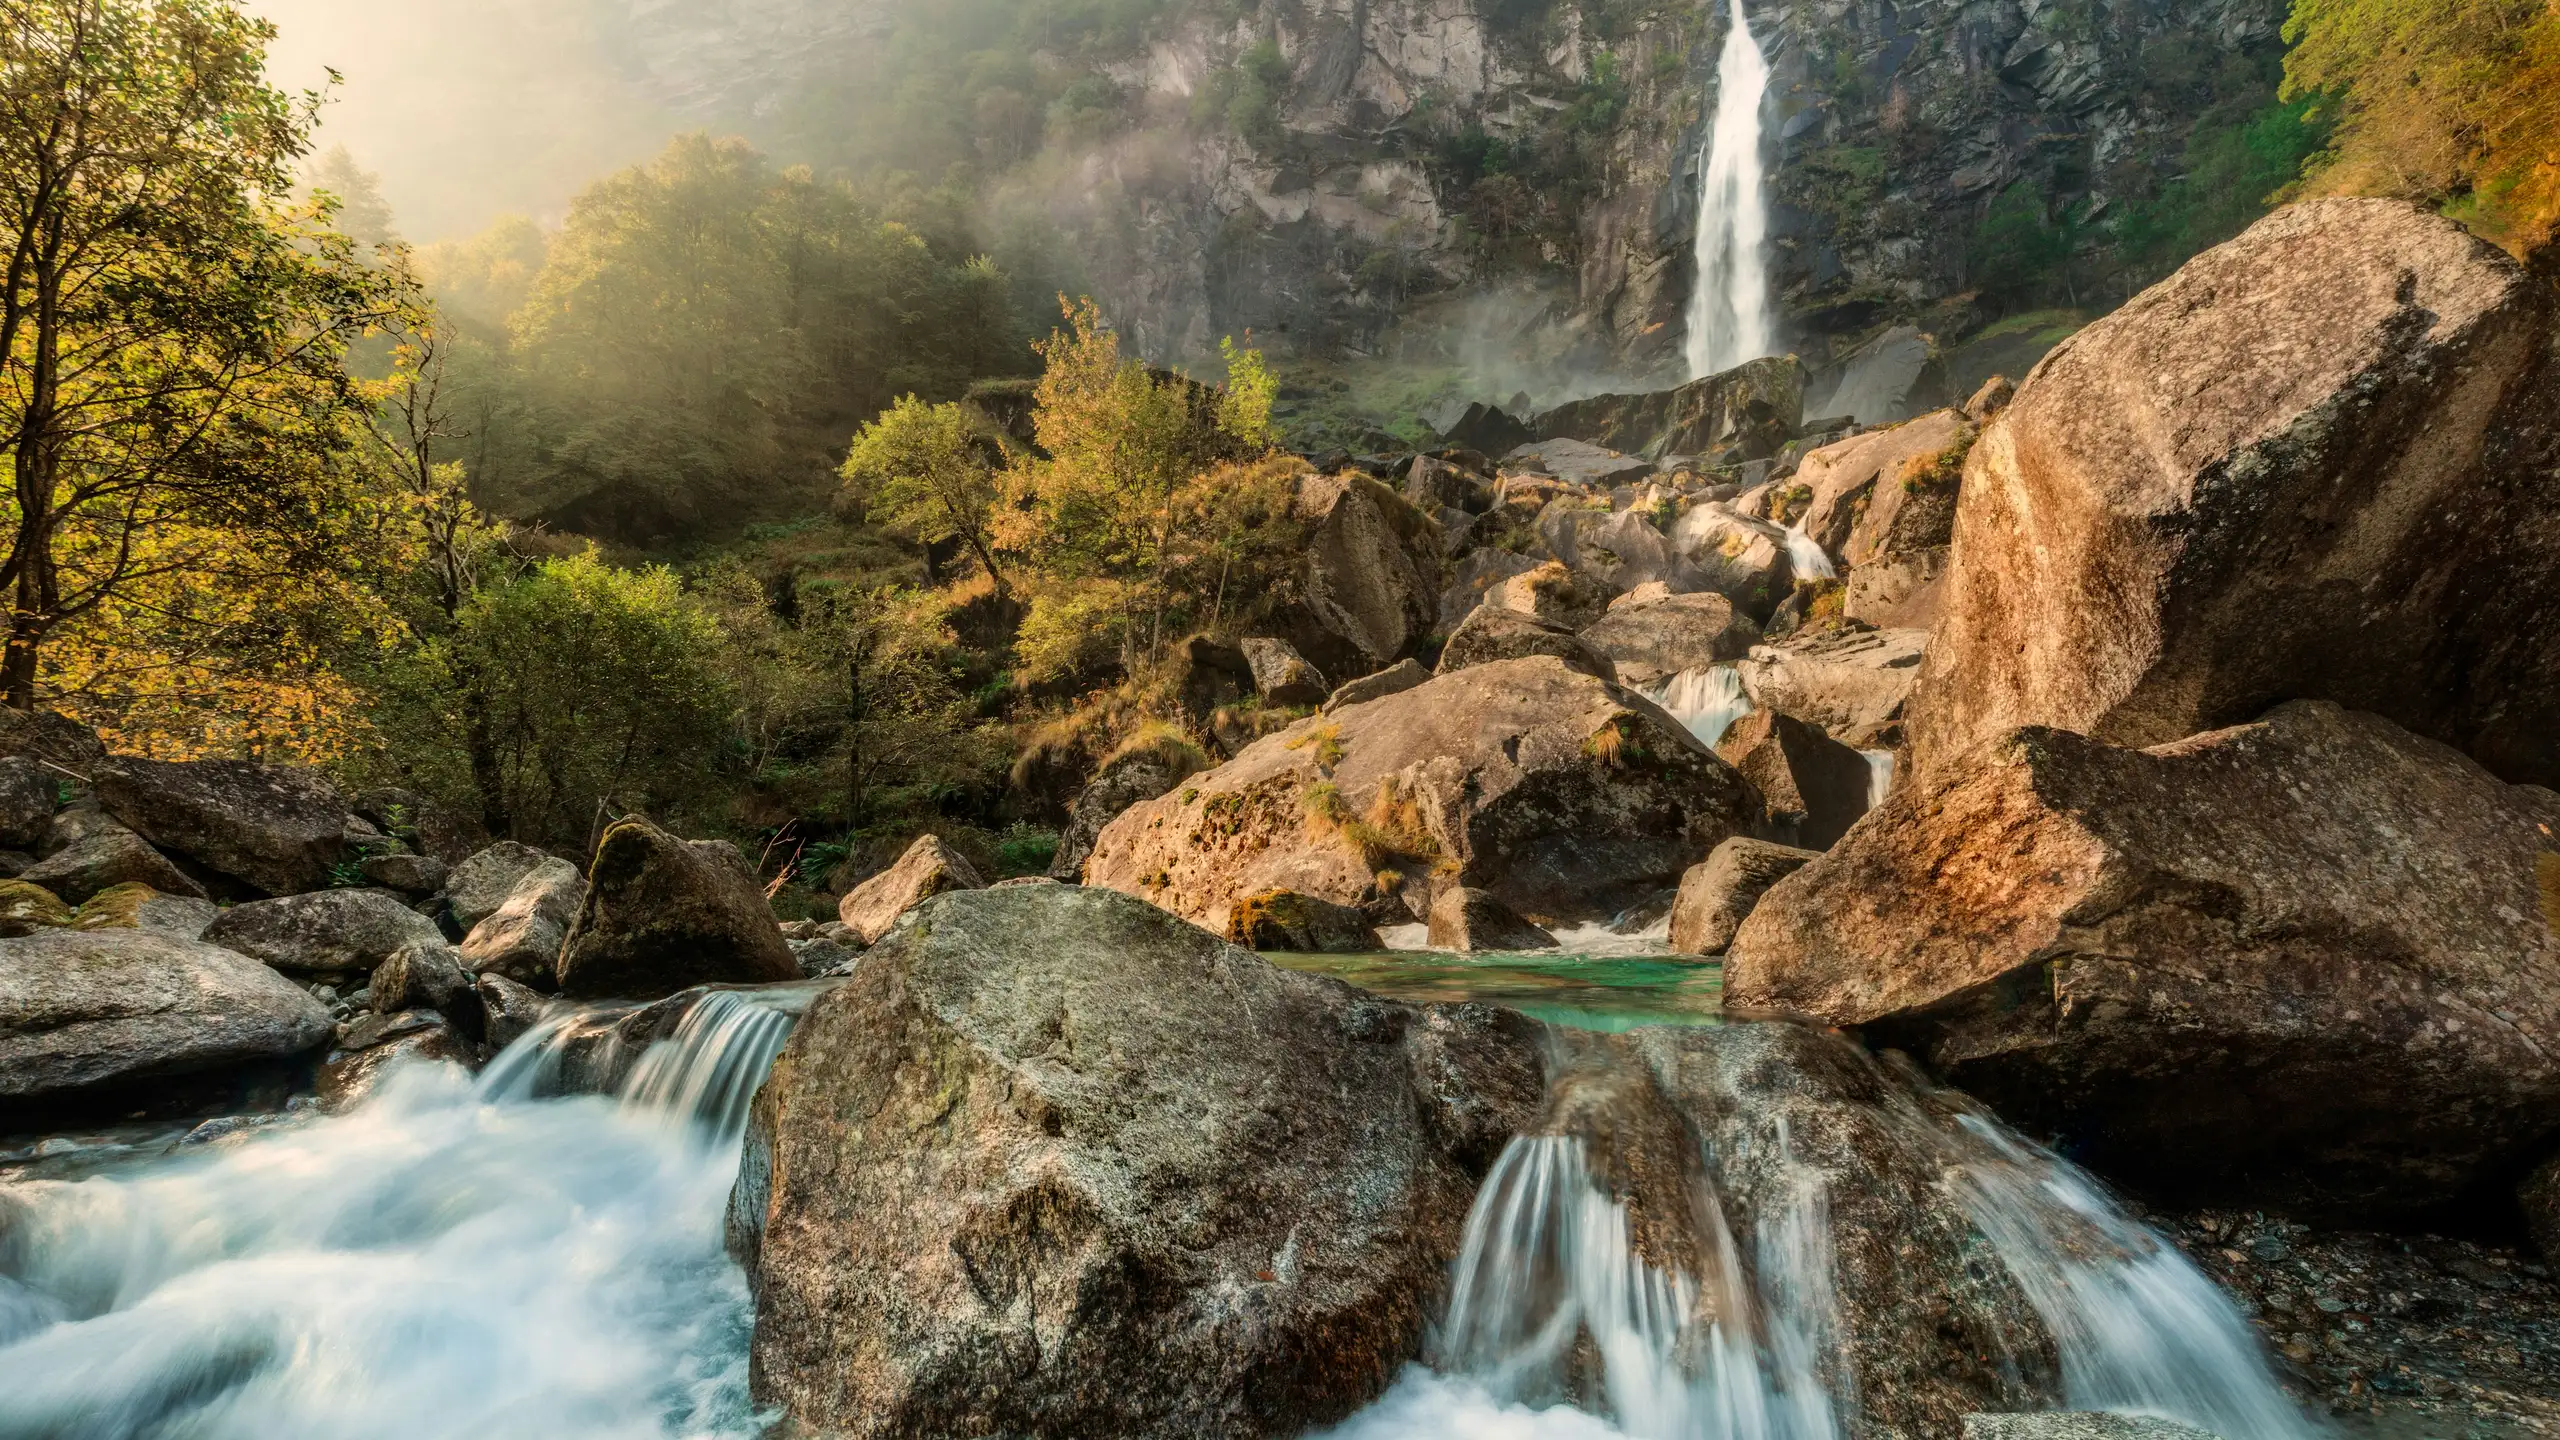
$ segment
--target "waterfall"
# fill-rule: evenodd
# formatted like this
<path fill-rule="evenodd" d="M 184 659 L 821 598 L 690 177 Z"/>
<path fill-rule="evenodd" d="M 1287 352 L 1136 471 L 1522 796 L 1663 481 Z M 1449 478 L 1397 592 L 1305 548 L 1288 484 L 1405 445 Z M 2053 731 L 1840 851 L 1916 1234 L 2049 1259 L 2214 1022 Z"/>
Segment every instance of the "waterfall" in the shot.
<path fill-rule="evenodd" d="M 1688 314 L 1686 356 L 1692 379 L 1704 377 L 1771 353 L 1776 328 L 1770 312 L 1764 248 L 1769 227 L 1761 147 L 1761 108 L 1769 77 L 1767 61 L 1751 35 L 1741 0 L 1730 0 L 1730 21 L 1717 66 L 1717 107 L 1698 160 L 1700 179 L 1694 247 L 1696 278 Z"/>
<path fill-rule="evenodd" d="M 1859 752 L 1868 764 L 1869 776 L 1865 809 L 1872 810 L 1883 804 L 1890 793 L 1895 767 L 1895 757 L 1891 750 L 1864 750 Z"/>
<path fill-rule="evenodd" d="M 1837 578 L 1836 567 L 1826 551 L 1798 526 L 1790 525 L 1784 529 L 1784 544 L 1793 577 L 1797 581 Z"/>
<path fill-rule="evenodd" d="M 1753 709 L 1735 667 L 1728 663 L 1681 671 L 1640 692 L 1709 747 L 1716 745 L 1730 726 Z"/>
<path fill-rule="evenodd" d="M 617 1096 L 538 1096 L 569 1040 L 630 1007 L 559 1014 L 508 1048 L 476 1082 L 449 1064 L 397 1066 L 373 1096 L 346 1113 L 288 1123 L 79 1182 L 30 1182 L 0 1188 L 0 1433 L 96 1440 L 147 1434 L 225 1440 L 364 1435 L 410 1440 L 470 1433 L 587 1439 L 746 1440 L 763 1432 L 747 1394 L 746 1359 L 753 1302 L 721 1239 L 746 1106 L 806 995 L 715 990 L 692 1005 L 669 1037 L 640 1054 Z"/>

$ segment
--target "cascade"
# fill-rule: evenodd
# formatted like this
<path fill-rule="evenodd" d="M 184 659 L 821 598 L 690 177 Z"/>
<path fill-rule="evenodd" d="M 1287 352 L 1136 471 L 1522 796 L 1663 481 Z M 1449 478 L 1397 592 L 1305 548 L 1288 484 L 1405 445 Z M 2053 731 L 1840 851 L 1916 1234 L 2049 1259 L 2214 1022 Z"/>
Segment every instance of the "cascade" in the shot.
<path fill-rule="evenodd" d="M 1895 766 L 1895 757 L 1893 751 L 1880 749 L 1859 751 L 1868 764 L 1869 778 L 1865 809 L 1872 810 L 1884 803 L 1890 793 Z"/>
<path fill-rule="evenodd" d="M 1733 723 L 1751 712 L 1753 706 L 1733 665 L 1721 664 L 1681 671 L 1640 692 L 1709 747 L 1716 745 Z"/>
<path fill-rule="evenodd" d="M 1797 580 L 1837 578 L 1836 567 L 1825 550 L 1798 526 L 1790 525 L 1784 529 L 1784 544 L 1793 577 Z"/>
<path fill-rule="evenodd" d="M 1761 109 L 1770 74 L 1767 62 L 1751 33 L 1741 0 L 1730 0 L 1729 24 L 1717 67 L 1717 106 L 1699 157 L 1698 216 L 1693 240 L 1696 276 L 1687 319 L 1686 356 L 1691 378 L 1700 378 L 1769 354 L 1774 345 L 1775 324 L 1770 312 L 1765 254 L 1769 218 L 1761 150 Z"/>
<path fill-rule="evenodd" d="M 25 1182 L 0 1191 L 0 1432 L 81 1439 L 182 1433 L 211 1440 L 373 1435 L 399 1440 L 475 1432 L 582 1440 L 644 1436 L 749 1437 L 762 1432 L 747 1396 L 746 1349 L 753 1311 L 744 1276 L 721 1248 L 747 1103 L 807 997 L 715 990 L 690 1007 L 672 1035 L 639 1055 L 617 1097 L 549 1094 L 565 1045 L 620 1009 L 570 1011 L 547 1020 L 494 1059 L 477 1082 L 450 1065 L 400 1065 L 363 1104 L 78 1182 Z"/>

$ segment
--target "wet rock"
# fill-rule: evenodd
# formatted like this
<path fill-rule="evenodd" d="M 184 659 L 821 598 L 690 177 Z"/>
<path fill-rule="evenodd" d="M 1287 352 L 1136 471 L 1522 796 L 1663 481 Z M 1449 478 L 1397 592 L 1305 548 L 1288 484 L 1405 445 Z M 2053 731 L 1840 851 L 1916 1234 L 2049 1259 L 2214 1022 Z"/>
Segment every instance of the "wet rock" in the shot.
<path fill-rule="evenodd" d="M 1743 658 L 1760 639 L 1759 628 L 1720 593 L 1651 596 L 1639 604 L 1612 605 L 1607 614 L 1580 634 L 1584 642 L 1611 662 L 1619 681 L 1632 687 L 1649 686 L 1676 673 Z"/>
<path fill-rule="evenodd" d="M 1231 943 L 1253 950 L 1305 953 L 1365 953 L 1384 949 L 1383 941 L 1360 910 L 1287 890 L 1274 889 L 1239 898 L 1230 909 L 1226 936 Z"/>
<path fill-rule="evenodd" d="M 206 1071 L 296 1055 L 320 1046 L 331 1034 L 330 1015 L 310 995 L 263 963 L 221 947 L 134 930 L 84 931 L 55 929 L 0 942 L 0 1104 L 65 1101 L 144 1079 Z"/>
<path fill-rule="evenodd" d="M 471 1033 L 482 1030 L 482 1008 L 470 974 L 455 947 L 438 942 L 405 945 L 374 970 L 370 982 L 370 1003 L 377 1013 L 391 1014 L 420 1009 L 439 1012 Z"/>
<path fill-rule="evenodd" d="M 448 878 L 449 868 L 445 862 L 430 856 L 400 852 L 368 855 L 360 862 L 359 869 L 365 878 L 378 886 L 416 896 L 430 895 L 439 892 Z"/>
<path fill-rule="evenodd" d="M 1267 637 L 1248 637 L 1239 643 L 1252 671 L 1255 690 L 1267 704 L 1286 706 L 1311 706 L 1321 703 L 1330 688 L 1322 675 L 1285 641 Z"/>
<path fill-rule="evenodd" d="M 1822 853 L 1737 835 L 1720 843 L 1707 859 L 1684 874 L 1670 916 L 1669 944 L 1676 953 L 1708 955 L 1724 953 L 1738 929 L 1768 889 Z"/>
<path fill-rule="evenodd" d="M 483 970 L 474 976 L 473 986 L 483 1008 L 486 1044 L 492 1053 L 504 1050 L 542 1020 L 548 1001 L 541 994 L 498 973 Z"/>
<path fill-rule="evenodd" d="M 802 978 L 799 966 L 782 939 L 771 910 L 752 872 L 732 846 L 683 840 L 644 819 L 631 818 L 609 827 L 599 843 L 584 899 L 559 957 L 558 980 L 564 995 L 653 999 L 704 983 L 764 983 Z"/>
<path fill-rule="evenodd" d="M 1958 411 L 1940 410 L 1888 429 L 1864 433 L 1805 456 L 1795 480 L 1811 489 L 1812 497 L 1801 527 L 1806 535 L 1848 566 L 1863 566 L 1886 556 L 1947 545 L 1953 525 L 1957 488 L 1956 468 L 1973 438 L 1973 427 Z"/>
<path fill-rule="evenodd" d="M 1781 643 L 1757 646 L 1735 668 L 1752 703 L 1820 727 L 1835 740 L 1859 750 L 1900 748 L 1905 712 L 1920 672 L 1930 633 L 1922 630 L 1876 630 L 1857 625 L 1795 634 Z"/>
<path fill-rule="evenodd" d="M 839 917 L 862 945 L 874 945 L 898 917 L 930 897 L 952 890 L 984 888 L 985 882 L 967 859 L 932 835 L 919 836 L 890 868 L 866 881 L 844 896 L 839 905 Z"/>
<path fill-rule="evenodd" d="M 367 889 L 340 889 L 281 897 L 238 905 L 223 912 L 203 933 L 204 940 L 254 957 L 281 970 L 320 973 L 370 971 L 405 946 L 443 943 L 438 927 L 390 892 Z"/>
<path fill-rule="evenodd" d="M 521 983 L 547 990 L 558 985 L 558 963 L 570 929 L 586 897 L 587 883 L 574 866 L 554 857 L 544 856 L 521 874 L 503 904 L 470 928 L 458 951 L 465 966 L 474 972 L 495 972 Z"/>
<path fill-rule="evenodd" d="M 1488 602 L 1467 617 L 1450 636 L 1441 653 L 1437 674 L 1446 675 L 1472 667 L 1538 656 L 1553 657 L 1574 671 L 1608 682 L 1617 678 L 1610 660 L 1563 624 Z"/>
<path fill-rule="evenodd" d="M 1409 657 L 1386 669 L 1347 682 L 1335 690 L 1319 708 L 1325 714 L 1414 688 L 1428 681 L 1433 672 Z"/>
<path fill-rule="evenodd" d="M 72 926 L 76 920 L 75 912 L 51 892 L 38 885 L 19 880 L 0 881 L 0 938 L 12 938 L 29 934 L 39 929 Z"/>
<path fill-rule="evenodd" d="M 328 1055 L 317 1072 L 315 1089 L 323 1109 L 334 1112 L 349 1109 L 370 1096 L 393 1065 L 406 1062 L 446 1062 L 474 1068 L 478 1051 L 470 1039 L 442 1016 L 430 1010 L 413 1010 L 400 1015 L 372 1015 Z"/>
<path fill-rule="evenodd" d="M 1734 721 L 1716 743 L 1716 752 L 1756 787 L 1764 802 L 1764 834 L 1816 851 L 1829 848 L 1866 811 L 1872 771 L 1863 755 L 1830 739 L 1818 728 L 1777 711 L 1756 709 Z"/>
<path fill-rule="evenodd" d="M 92 781 L 102 808 L 152 844 L 275 897 L 325 889 L 355 842 L 378 835 L 371 824 L 355 816 L 345 796 L 316 771 L 233 760 L 156 761 L 114 756 L 91 767 Z"/>
<path fill-rule="evenodd" d="M 23 754 L 0 757 L 0 850 L 40 851 L 50 831 L 63 778 Z"/>
<path fill-rule="evenodd" d="M 1443 890 L 1430 906 L 1427 925 L 1427 942 L 1436 949 L 1472 952 L 1552 949 L 1558 944 L 1551 933 L 1519 916 L 1492 893 L 1476 889 L 1453 887 Z"/>
<path fill-rule="evenodd" d="M 1959 508 L 1945 612 L 1912 713 L 1913 762 L 1922 773 L 2017 725 L 2052 725 L 2128 746 L 2154 745 L 2249 719 L 2283 698 L 2333 699 L 2456 746 L 2511 782 L 2560 782 L 2560 349 L 2554 350 L 2552 288 L 2452 222 L 2398 201 L 2318 200 L 2284 208 L 2060 345 L 1974 447 Z"/>
<path fill-rule="evenodd" d="M 510 841 L 500 841 L 471 855 L 450 870 L 440 892 L 454 925 L 465 934 L 506 904 L 520 883 L 537 869 L 550 866 L 574 867 L 533 847 Z"/>
<path fill-rule="evenodd" d="M 1399 902 L 1419 910 L 1451 884 L 1489 890 L 1523 914 L 1603 918 L 1659 889 L 1756 816 L 1757 798 L 1734 772 L 1661 711 L 1630 693 L 1543 656 L 1471 666 L 1362 706 L 1299 721 L 1167 796 L 1132 807 L 1104 831 L 1086 868 L 1087 883 L 1131 892 L 1222 932 L 1235 898 L 1276 887 L 1355 907 L 1382 899 L 1381 872 L 1396 876 Z"/>
<path fill-rule="evenodd" d="M 2029 1414 L 1971 1415 L 1964 1417 L 1963 1440 L 2226 1440 L 2211 1433 L 2175 1423 L 2151 1418 L 2102 1413 L 2046 1412 Z"/>
<path fill-rule="evenodd" d="M 2560 1133 L 2560 944 L 2536 911 L 2534 869 L 2545 825 L 2560 829 L 2560 796 L 2503 784 L 2455 751 L 2326 702 L 2289 702 L 2254 724 L 2133 751 L 2052 729 L 2026 728 L 1897 792 L 1828 854 L 1770 890 L 1733 941 L 1724 976 L 1728 1003 L 1817 1014 L 1909 1052 L 2025 1127 L 2144 1191 L 2383 1218 L 2417 1212 L 2526 1161 Z"/>
<path fill-rule="evenodd" d="M 46 887 L 70 903 L 79 904 L 104 891 L 127 884 L 142 884 L 162 893 L 204 898 L 204 889 L 140 836 L 96 811 L 70 811 L 57 820 L 52 839 L 61 848 L 19 872 L 18 880 Z"/>
<path fill-rule="evenodd" d="M 164 894 L 142 883 L 125 883 L 98 892 L 80 906 L 74 925 L 83 930 L 139 929 L 187 940 L 198 940 L 222 912 L 211 900 L 193 896 Z"/>
<path fill-rule="evenodd" d="M 1052 861 L 1050 877 L 1063 881 L 1078 881 L 1094 843 L 1105 826 L 1132 805 L 1161 796 L 1202 767 L 1203 758 L 1193 752 L 1176 752 L 1161 747 L 1133 752 L 1107 761 L 1076 799 Z"/>
<path fill-rule="evenodd" d="M 1306 476 L 1293 502 L 1292 512 L 1306 527 L 1306 564 L 1287 639 L 1325 675 L 1354 675 L 1381 668 L 1411 652 L 1432 629 L 1447 572 L 1436 525 L 1386 486 L 1357 475 Z"/>
<path fill-rule="evenodd" d="M 942 1435 L 1284 1437 L 1343 1418 L 1378 1393 L 1423 1344 L 1480 1170 L 1535 1103 L 1539 1063 L 1526 1021 L 1485 1007 L 1416 1009 L 1279 969 L 1129 897 L 1091 888 L 1042 887 L 938 896 L 807 1011 L 758 1098 L 732 1209 L 732 1242 L 756 1277 L 755 1398 L 797 1429 L 846 1436 Z"/>

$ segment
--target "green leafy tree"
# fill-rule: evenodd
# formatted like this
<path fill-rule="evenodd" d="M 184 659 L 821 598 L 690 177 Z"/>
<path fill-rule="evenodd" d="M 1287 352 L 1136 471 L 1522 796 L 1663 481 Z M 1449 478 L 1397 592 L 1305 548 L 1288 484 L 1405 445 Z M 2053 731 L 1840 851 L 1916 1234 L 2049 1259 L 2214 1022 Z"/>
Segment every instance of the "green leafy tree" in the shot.
<path fill-rule="evenodd" d="M 848 498 L 860 501 L 872 518 L 913 539 L 930 544 L 957 539 L 976 557 L 1001 593 L 1005 581 L 992 552 L 992 513 L 998 493 L 987 452 L 998 447 L 972 425 L 968 413 L 957 403 L 930 404 L 908 394 L 856 435 L 842 469 Z"/>
<path fill-rule="evenodd" d="M 10 468 L 0 578 L 11 608 L 0 695 L 18 709 L 37 703 L 47 639 L 153 589 L 188 584 L 238 591 L 325 563 L 347 510 L 349 436 L 367 401 L 342 362 L 349 345 L 403 302 L 342 235 L 292 223 L 284 211 L 317 98 L 291 98 L 260 79 L 271 27 L 221 0 L 25 0 L 0 27 L 0 243 L 9 253 L 0 282 L 0 440 Z"/>

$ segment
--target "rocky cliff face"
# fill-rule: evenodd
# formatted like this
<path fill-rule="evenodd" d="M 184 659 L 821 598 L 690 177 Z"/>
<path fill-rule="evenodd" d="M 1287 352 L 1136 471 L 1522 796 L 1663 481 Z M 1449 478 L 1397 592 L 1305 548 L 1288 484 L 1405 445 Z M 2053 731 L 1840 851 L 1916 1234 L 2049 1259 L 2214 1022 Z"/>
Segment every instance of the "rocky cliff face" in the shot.
<path fill-rule="evenodd" d="M 1602 0 L 1279 0 L 1241 6 L 1163 0 L 1116 54 L 1033 55 L 1041 67 L 1093 66 L 1091 85 L 1051 105 L 1037 141 L 974 177 L 999 230 L 1054 226 L 1061 270 L 1093 288 L 1148 354 L 1199 360 L 1222 335 L 1249 331 L 1280 352 L 1460 363 L 1489 384 L 1516 377 L 1545 402 L 1569 381 L 1678 379 L 1700 150 L 1726 8 Z M 1773 71 L 1763 137 L 1773 176 L 1775 275 L 1789 341 L 1818 373 L 1890 321 L 1948 333 L 1968 328 L 1969 244 L 1994 198 L 2025 181 L 2023 200 L 2065 236 L 2169 178 L 2200 112 L 2261 91 L 2284 7 L 2278 0 L 1778 0 L 1749 8 Z M 801 97 L 862 80 L 905 1 L 725 0 L 706 8 L 627 0 L 629 57 L 668 98 L 709 119 L 781 135 Z M 783 148 L 824 148 L 825 137 L 802 133 Z"/>

